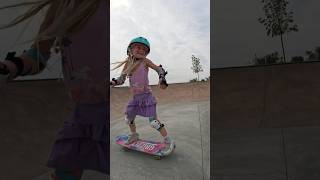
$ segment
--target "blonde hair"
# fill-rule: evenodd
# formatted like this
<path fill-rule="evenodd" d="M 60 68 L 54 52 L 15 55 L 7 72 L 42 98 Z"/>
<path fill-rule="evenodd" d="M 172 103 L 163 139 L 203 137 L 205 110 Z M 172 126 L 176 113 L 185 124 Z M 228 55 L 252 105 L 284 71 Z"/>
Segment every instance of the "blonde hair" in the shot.
<path fill-rule="evenodd" d="M 136 58 L 131 55 L 129 55 L 124 61 L 116 62 L 111 64 L 119 64 L 117 65 L 113 68 L 110 70 L 114 70 L 119 68 L 124 65 L 124 67 L 121 73 L 121 75 L 130 75 L 135 68 L 136 67 L 143 61 L 141 60 L 136 60 Z"/>
<path fill-rule="evenodd" d="M 32 6 L 23 14 L 17 17 L 9 23 L 1 27 L 0 28 L 1 29 L 12 27 L 32 17 L 37 14 L 45 7 L 49 6 L 44 20 L 37 35 L 33 40 L 36 43 L 43 40 L 55 39 L 54 47 L 61 47 L 62 39 L 76 32 L 82 28 L 90 17 L 92 16 L 97 9 L 101 0 L 40 0 L 36 1 L 20 3 L 3 7 L 0 7 L 0 10 L 10 8 L 24 6 Z"/>

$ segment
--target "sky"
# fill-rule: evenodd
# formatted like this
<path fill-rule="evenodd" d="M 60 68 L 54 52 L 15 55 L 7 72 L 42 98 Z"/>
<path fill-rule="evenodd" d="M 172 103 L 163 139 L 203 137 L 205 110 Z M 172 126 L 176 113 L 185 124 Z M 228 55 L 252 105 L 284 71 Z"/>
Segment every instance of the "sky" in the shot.
<path fill-rule="evenodd" d="M 126 49 L 130 40 L 135 37 L 142 36 L 147 38 L 151 45 L 151 49 L 150 53 L 147 57 L 153 61 L 156 65 L 162 64 L 164 68 L 169 73 L 166 77 L 169 84 L 173 83 L 188 82 L 198 76 L 191 70 L 192 63 L 191 58 L 192 54 L 199 58 L 204 71 L 200 73 L 200 79 L 209 77 L 210 71 L 210 0 L 172 0 L 168 1 L 158 0 L 110 0 L 110 63 L 122 60 L 126 58 Z M 34 36 L 37 31 L 44 13 L 35 17 L 29 22 L 24 23 L 12 28 L 0 31 L 0 58 L 3 59 L 8 51 L 16 51 L 20 53 L 31 45 L 20 43 Z M 22 80 L 33 79 L 62 78 L 60 57 L 56 54 L 48 61 L 48 66 L 43 73 L 33 76 L 28 76 L 17 78 Z M 13 10 L 6 10 L 0 11 L 0 23 L 7 22 L 26 10 L 23 8 L 16 8 Z M 154 71 L 150 69 L 149 74 L 150 84 L 158 84 L 158 74 Z M 120 76 L 121 69 L 110 71 L 110 78 Z M 1 1 L 0 6 L 10 4 L 9 1 Z M 21 31 L 25 28 L 27 30 Z"/>
<path fill-rule="evenodd" d="M 218 68 L 229 67 L 246 66 L 250 65 L 255 53 L 259 57 L 277 51 L 282 57 L 280 37 L 276 37 L 272 38 L 266 35 L 266 32 L 263 25 L 258 22 L 258 18 L 263 16 L 262 6 L 261 1 L 245 0 L 238 1 L 232 0 L 214 0 L 213 17 L 214 26 L 212 30 L 213 42 L 213 51 L 211 68 Z M 284 40 L 286 55 L 287 59 L 296 56 L 301 56 L 306 57 L 305 52 L 307 50 L 314 50 L 315 47 L 320 46 L 320 36 L 318 36 L 320 29 L 320 25 L 319 21 L 320 13 L 319 8 L 320 4 L 320 0 L 290 0 L 288 9 L 293 12 L 293 18 L 298 27 L 299 31 L 290 33 L 284 36 Z"/>
<path fill-rule="evenodd" d="M 45 11 L 41 11 L 39 14 L 24 22 L 13 27 L 6 29 L 0 30 L 0 57 L 1 61 L 5 59 L 6 55 L 9 51 L 16 51 L 17 55 L 21 54 L 24 50 L 29 49 L 30 45 L 31 45 L 30 41 L 37 33 L 45 13 Z M 53 53 L 49 61 L 45 70 L 41 73 L 35 75 L 29 76 L 22 76 L 15 79 L 17 80 L 23 80 L 46 79 L 51 79 L 62 78 L 61 63 L 59 55 Z M 18 7 L 4 10 L 0 10 L 0 25 L 6 24 L 12 20 L 19 15 L 23 14 L 27 9 L 29 7 Z M 17 0 L 13 1 L 0 1 L 0 7 L 7 5 L 15 4 L 17 2 L 21 2 L 24 0 Z"/>
<path fill-rule="evenodd" d="M 198 76 L 191 70 L 192 63 L 191 58 L 192 54 L 199 58 L 204 71 L 200 73 L 200 79 L 209 77 L 210 71 L 210 0 L 172 0 L 168 1 L 160 0 L 140 0 L 136 1 L 130 0 L 111 0 L 110 35 L 110 50 L 111 62 L 123 61 L 126 57 L 126 50 L 129 42 L 134 38 L 140 36 L 146 37 L 150 43 L 151 49 L 150 53 L 147 57 L 157 65 L 162 64 L 164 68 L 169 73 L 166 77 L 169 84 L 173 83 L 188 82 Z M 158 84 L 158 75 L 154 70 L 149 70 L 149 79 L 151 84 Z M 118 77 L 123 69 L 118 69 L 110 72 L 111 77 Z"/>

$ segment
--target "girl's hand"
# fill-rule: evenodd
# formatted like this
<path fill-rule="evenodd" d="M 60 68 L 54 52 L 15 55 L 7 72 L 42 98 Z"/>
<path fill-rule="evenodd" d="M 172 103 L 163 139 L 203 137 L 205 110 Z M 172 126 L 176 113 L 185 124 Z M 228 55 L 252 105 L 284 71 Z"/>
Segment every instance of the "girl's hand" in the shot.
<path fill-rule="evenodd" d="M 159 80 L 159 87 L 162 89 L 166 89 L 168 85 L 166 82 L 166 81 L 161 78 Z"/>
<path fill-rule="evenodd" d="M 9 71 L 6 66 L 5 64 L 4 66 L 4 64 L 0 62 L 0 85 L 6 83 L 10 72 Z"/>
<path fill-rule="evenodd" d="M 116 84 L 116 82 L 114 81 L 110 81 L 110 84 L 113 88 Z"/>
<path fill-rule="evenodd" d="M 9 74 L 9 70 L 8 70 L 6 65 L 1 62 L 0 63 L 0 73 L 1 75 L 5 75 Z"/>
<path fill-rule="evenodd" d="M 166 89 L 167 87 L 167 86 L 163 84 L 159 84 L 159 87 L 162 89 Z"/>

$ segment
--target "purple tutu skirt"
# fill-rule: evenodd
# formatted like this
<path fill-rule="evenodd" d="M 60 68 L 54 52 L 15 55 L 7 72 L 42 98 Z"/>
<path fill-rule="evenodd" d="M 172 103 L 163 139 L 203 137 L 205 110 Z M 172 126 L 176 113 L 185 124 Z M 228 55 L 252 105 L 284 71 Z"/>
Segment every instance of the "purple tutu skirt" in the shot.
<path fill-rule="evenodd" d="M 76 105 L 71 118 L 64 122 L 64 126 L 58 131 L 57 137 L 47 163 L 47 166 L 53 168 L 66 171 L 81 170 L 85 170 L 87 169 L 99 171 L 106 174 L 110 174 L 110 145 L 109 122 L 107 122 L 107 106 L 105 102 L 97 104 L 89 105 Z"/>
<path fill-rule="evenodd" d="M 130 100 L 127 106 L 126 111 L 125 113 L 128 120 L 132 121 L 135 119 L 136 115 L 139 115 L 145 117 L 156 117 L 156 102 L 157 104 L 155 97 L 151 94 L 153 93 L 145 93 L 141 94 L 137 94 L 133 96 L 132 100 Z"/>

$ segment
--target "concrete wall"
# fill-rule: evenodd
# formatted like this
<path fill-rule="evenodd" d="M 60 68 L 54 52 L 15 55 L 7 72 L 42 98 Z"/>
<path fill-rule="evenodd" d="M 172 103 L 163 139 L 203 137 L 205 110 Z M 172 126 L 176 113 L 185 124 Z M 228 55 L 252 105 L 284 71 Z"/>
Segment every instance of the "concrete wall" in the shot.
<path fill-rule="evenodd" d="M 280 65 L 253 67 L 215 69 L 211 70 L 212 79 L 211 88 L 211 127 L 281 127 L 304 126 L 320 126 L 320 62 L 307 63 Z"/>

